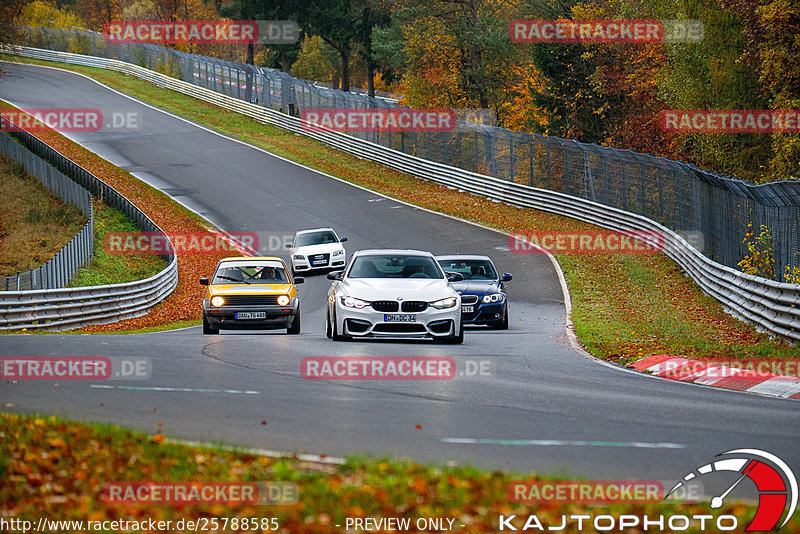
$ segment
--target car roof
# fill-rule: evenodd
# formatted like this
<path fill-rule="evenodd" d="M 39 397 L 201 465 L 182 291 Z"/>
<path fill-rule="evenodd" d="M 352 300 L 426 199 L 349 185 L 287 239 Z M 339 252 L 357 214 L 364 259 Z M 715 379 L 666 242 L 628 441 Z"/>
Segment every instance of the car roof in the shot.
<path fill-rule="evenodd" d="M 408 249 L 365 249 L 356 251 L 353 255 L 407 255 L 431 257 L 434 255 L 427 251 Z"/>
<path fill-rule="evenodd" d="M 481 255 L 467 255 L 455 254 L 453 255 L 437 255 L 436 258 L 438 260 L 452 260 L 456 259 L 465 260 L 487 260 L 491 262 L 491 258 L 489 256 Z"/>
<path fill-rule="evenodd" d="M 233 256 L 220 259 L 220 263 L 224 262 L 233 261 L 278 261 L 283 263 L 282 259 L 278 257 L 268 256 Z"/>
<path fill-rule="evenodd" d="M 318 228 L 310 229 L 299 230 L 295 233 L 297 234 L 301 234 L 314 232 L 323 231 L 332 231 L 334 230 L 330 227 L 322 227 Z"/>

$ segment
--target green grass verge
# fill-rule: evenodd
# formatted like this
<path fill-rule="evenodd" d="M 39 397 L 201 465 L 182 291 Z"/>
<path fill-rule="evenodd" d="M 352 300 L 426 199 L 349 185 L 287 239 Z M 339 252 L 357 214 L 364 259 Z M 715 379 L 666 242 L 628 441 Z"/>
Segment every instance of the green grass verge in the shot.
<path fill-rule="evenodd" d="M 135 232 L 139 229 L 121 212 L 95 199 L 93 203 L 95 212 L 94 231 L 94 254 L 88 265 L 78 271 L 72 281 L 69 287 L 79 287 L 125 283 L 148 278 L 155 275 L 166 267 L 166 263 L 159 256 L 149 255 L 120 255 L 110 254 L 105 250 L 104 241 L 106 234 L 110 232 Z"/>
<path fill-rule="evenodd" d="M 610 255 L 559 255 L 573 301 L 573 317 L 580 340 L 594 356 L 622 363 L 653 354 L 667 353 L 689 357 L 739 358 L 800 357 L 800 348 L 757 332 L 754 328 L 728 316 L 719 303 L 706 295 L 670 260 L 662 255 Z M 82 73 L 116 89 L 166 110 L 289 159 L 398 199 L 505 231 L 591 229 L 590 225 L 529 209 L 519 209 L 464 195 L 330 148 L 319 142 L 267 125 L 207 103 L 151 84 L 134 77 L 100 69 L 25 59 L 25 62 L 54 66 Z"/>

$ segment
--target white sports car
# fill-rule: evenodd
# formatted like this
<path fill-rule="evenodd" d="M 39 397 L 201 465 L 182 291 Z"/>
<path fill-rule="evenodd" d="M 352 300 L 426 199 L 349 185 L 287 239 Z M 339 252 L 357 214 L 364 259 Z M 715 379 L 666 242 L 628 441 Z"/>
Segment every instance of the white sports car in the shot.
<path fill-rule="evenodd" d="M 429 252 L 410 250 L 362 250 L 354 253 L 345 271 L 333 271 L 327 275 L 333 282 L 328 292 L 328 305 L 326 325 L 326 337 L 337 341 L 359 337 L 431 338 L 441 342 L 459 344 L 464 340 L 461 312 L 461 297 L 449 282 L 464 279 L 460 273 L 445 273 L 433 255 Z"/>
<path fill-rule="evenodd" d="M 292 242 L 288 247 L 290 248 L 290 256 L 293 273 L 306 272 L 317 269 L 338 268 L 344 268 L 346 261 L 346 254 L 342 243 L 348 241 L 346 237 L 339 237 L 332 228 L 317 228 L 297 231 Z"/>

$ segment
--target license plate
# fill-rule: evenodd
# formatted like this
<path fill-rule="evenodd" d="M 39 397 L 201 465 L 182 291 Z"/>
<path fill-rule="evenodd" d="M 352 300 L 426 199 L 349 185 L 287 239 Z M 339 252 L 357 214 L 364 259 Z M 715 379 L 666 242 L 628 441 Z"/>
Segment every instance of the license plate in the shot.
<path fill-rule="evenodd" d="M 327 261 L 325 260 L 314 260 L 310 263 L 312 263 L 312 265 L 323 265 L 327 263 Z"/>
<path fill-rule="evenodd" d="M 235 319 L 266 319 L 266 312 L 235 312 Z"/>
<path fill-rule="evenodd" d="M 474 311 L 474 305 L 462 305 L 462 313 L 473 313 Z"/>
<path fill-rule="evenodd" d="M 416 322 L 416 314 L 384 314 L 384 322 Z"/>

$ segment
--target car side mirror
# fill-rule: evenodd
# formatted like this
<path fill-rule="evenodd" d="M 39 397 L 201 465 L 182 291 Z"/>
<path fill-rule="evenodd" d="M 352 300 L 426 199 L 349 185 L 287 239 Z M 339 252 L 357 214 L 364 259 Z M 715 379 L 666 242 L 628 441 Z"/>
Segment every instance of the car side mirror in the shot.
<path fill-rule="evenodd" d="M 295 285 L 304 283 L 304 277 L 295 277 L 294 279 L 294 283 Z"/>
<path fill-rule="evenodd" d="M 464 278 L 462 274 L 457 272 L 448 272 L 446 273 L 448 282 L 459 282 L 464 280 Z"/>
<path fill-rule="evenodd" d="M 342 242 L 344 242 L 348 241 L 348 238 L 346 237 L 341 237 L 339 241 Z"/>
<path fill-rule="evenodd" d="M 344 271 L 339 270 L 337 271 L 333 271 L 327 274 L 327 279 L 337 281 L 337 280 L 341 280 L 343 277 Z"/>
<path fill-rule="evenodd" d="M 512 280 L 513 279 L 513 275 L 510 273 L 505 273 L 501 276 L 500 281 L 503 282 L 507 282 Z"/>
<path fill-rule="evenodd" d="M 291 249 L 293 245 L 292 243 L 285 243 L 285 248 L 287 249 Z"/>
<path fill-rule="evenodd" d="M 199 281 L 200 285 L 207 286 L 209 285 L 209 279 L 204 277 L 202 278 L 200 278 Z"/>

